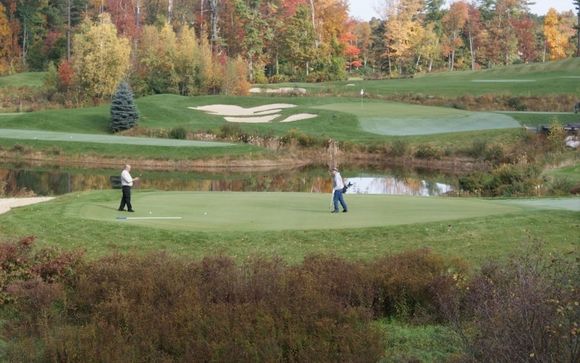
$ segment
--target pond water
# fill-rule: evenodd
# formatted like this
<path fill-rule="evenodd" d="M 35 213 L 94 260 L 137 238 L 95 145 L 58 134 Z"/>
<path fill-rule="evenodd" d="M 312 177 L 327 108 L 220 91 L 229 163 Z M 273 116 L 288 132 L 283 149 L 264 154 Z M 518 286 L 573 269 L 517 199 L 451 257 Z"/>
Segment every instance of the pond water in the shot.
<path fill-rule="evenodd" d="M 331 191 L 331 180 L 326 166 L 310 167 L 298 169 L 269 171 L 219 172 L 207 172 L 141 171 L 133 165 L 132 175 L 142 177 L 134 188 L 179 191 L 222 191 L 295 192 L 318 192 L 325 193 Z M 108 169 L 90 169 L 49 166 L 45 167 L 9 164 L 0 164 L 0 197 L 27 196 L 52 196 L 81 191 L 111 189 L 110 177 L 120 175 L 120 170 Z M 379 167 L 361 167 L 341 166 L 341 175 L 353 184 L 348 193 L 429 196 L 441 195 L 453 190 L 455 176 L 416 170 L 401 170 Z"/>

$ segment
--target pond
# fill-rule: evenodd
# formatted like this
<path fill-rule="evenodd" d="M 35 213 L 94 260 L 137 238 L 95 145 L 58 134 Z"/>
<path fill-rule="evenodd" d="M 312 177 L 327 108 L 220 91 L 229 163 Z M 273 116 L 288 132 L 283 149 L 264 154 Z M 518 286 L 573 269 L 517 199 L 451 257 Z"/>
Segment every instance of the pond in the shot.
<path fill-rule="evenodd" d="M 141 178 L 134 188 L 179 191 L 216 191 L 289 192 L 316 192 L 325 193 L 331 191 L 331 180 L 326 166 L 311 167 L 270 171 L 177 172 L 173 171 L 141 171 L 134 164 L 132 174 Z M 110 177 L 120 175 L 120 170 L 45 166 L 32 166 L 21 164 L 0 164 L 0 197 L 27 196 L 54 196 L 78 191 L 111 189 Z M 421 170 L 395 169 L 384 167 L 341 166 L 341 175 L 353 184 L 348 193 L 429 196 L 442 195 L 452 190 L 455 183 L 455 176 Z"/>

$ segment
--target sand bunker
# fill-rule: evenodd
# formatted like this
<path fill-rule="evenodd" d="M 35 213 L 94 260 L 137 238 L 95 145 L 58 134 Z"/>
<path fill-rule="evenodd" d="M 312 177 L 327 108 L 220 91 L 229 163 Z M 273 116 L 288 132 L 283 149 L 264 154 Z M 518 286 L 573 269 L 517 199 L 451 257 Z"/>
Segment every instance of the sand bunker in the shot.
<path fill-rule="evenodd" d="M 245 108 L 235 105 L 227 105 L 218 104 L 214 105 L 210 105 L 197 107 L 188 107 L 191 109 L 203 111 L 209 113 L 216 115 L 227 116 L 254 116 L 257 114 L 265 114 L 278 112 L 282 109 L 291 108 L 296 107 L 296 105 L 290 104 L 274 104 L 259 106 L 251 108 Z"/>
<path fill-rule="evenodd" d="M 292 122 L 296 121 L 309 119 L 317 117 L 319 115 L 314 114 L 303 113 L 299 114 L 296 114 L 288 117 L 280 122 Z"/>
<path fill-rule="evenodd" d="M 272 121 L 281 116 L 280 112 L 284 109 L 293 108 L 298 106 L 291 104 L 273 104 L 258 106 L 250 108 L 245 108 L 235 105 L 226 105 L 220 104 L 195 107 L 187 107 L 191 109 L 205 112 L 214 115 L 224 116 L 224 119 L 229 122 L 242 123 L 267 123 Z M 290 116 L 280 122 L 291 122 L 301 120 L 310 119 L 318 116 L 314 114 L 301 113 Z"/>
<path fill-rule="evenodd" d="M 4 198 L 0 199 L 0 214 L 6 213 L 12 208 L 43 202 L 48 201 L 54 199 L 54 197 L 32 197 L 28 198 Z"/>
<path fill-rule="evenodd" d="M 516 79 L 490 79 L 488 80 L 472 80 L 472 82 L 481 83 L 513 83 L 532 82 L 536 82 L 536 80 Z"/>
<path fill-rule="evenodd" d="M 307 92 L 305 88 L 283 87 L 281 88 L 274 88 L 276 89 L 268 88 L 252 88 L 248 91 L 251 93 L 266 93 L 287 94 L 298 94 L 302 95 L 307 93 L 305 92 Z"/>
<path fill-rule="evenodd" d="M 270 122 L 276 118 L 280 116 L 280 114 L 275 114 L 273 115 L 257 117 L 224 117 L 226 121 L 230 122 L 255 123 L 266 123 Z"/>

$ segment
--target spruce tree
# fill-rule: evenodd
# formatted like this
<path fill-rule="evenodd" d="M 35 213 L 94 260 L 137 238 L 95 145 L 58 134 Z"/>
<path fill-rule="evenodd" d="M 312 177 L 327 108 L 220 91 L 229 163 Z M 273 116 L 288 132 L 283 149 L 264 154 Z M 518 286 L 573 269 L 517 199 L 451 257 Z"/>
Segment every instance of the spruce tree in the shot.
<path fill-rule="evenodd" d="M 129 129 L 135 126 L 139 118 L 139 114 L 133 99 L 133 95 L 127 82 L 123 81 L 119 85 L 112 99 L 111 110 L 111 120 L 110 127 L 113 132 L 116 132 Z"/>

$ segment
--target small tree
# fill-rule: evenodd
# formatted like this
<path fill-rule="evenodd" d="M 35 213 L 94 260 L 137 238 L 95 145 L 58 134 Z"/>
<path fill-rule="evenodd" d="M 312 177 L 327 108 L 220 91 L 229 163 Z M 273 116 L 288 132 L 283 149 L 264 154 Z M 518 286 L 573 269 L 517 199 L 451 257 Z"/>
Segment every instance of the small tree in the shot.
<path fill-rule="evenodd" d="M 133 99 L 133 95 L 127 82 L 123 81 L 119 85 L 113 97 L 111 107 L 111 122 L 110 127 L 113 132 L 116 132 L 129 129 L 135 126 L 139 118 L 139 114 Z"/>

